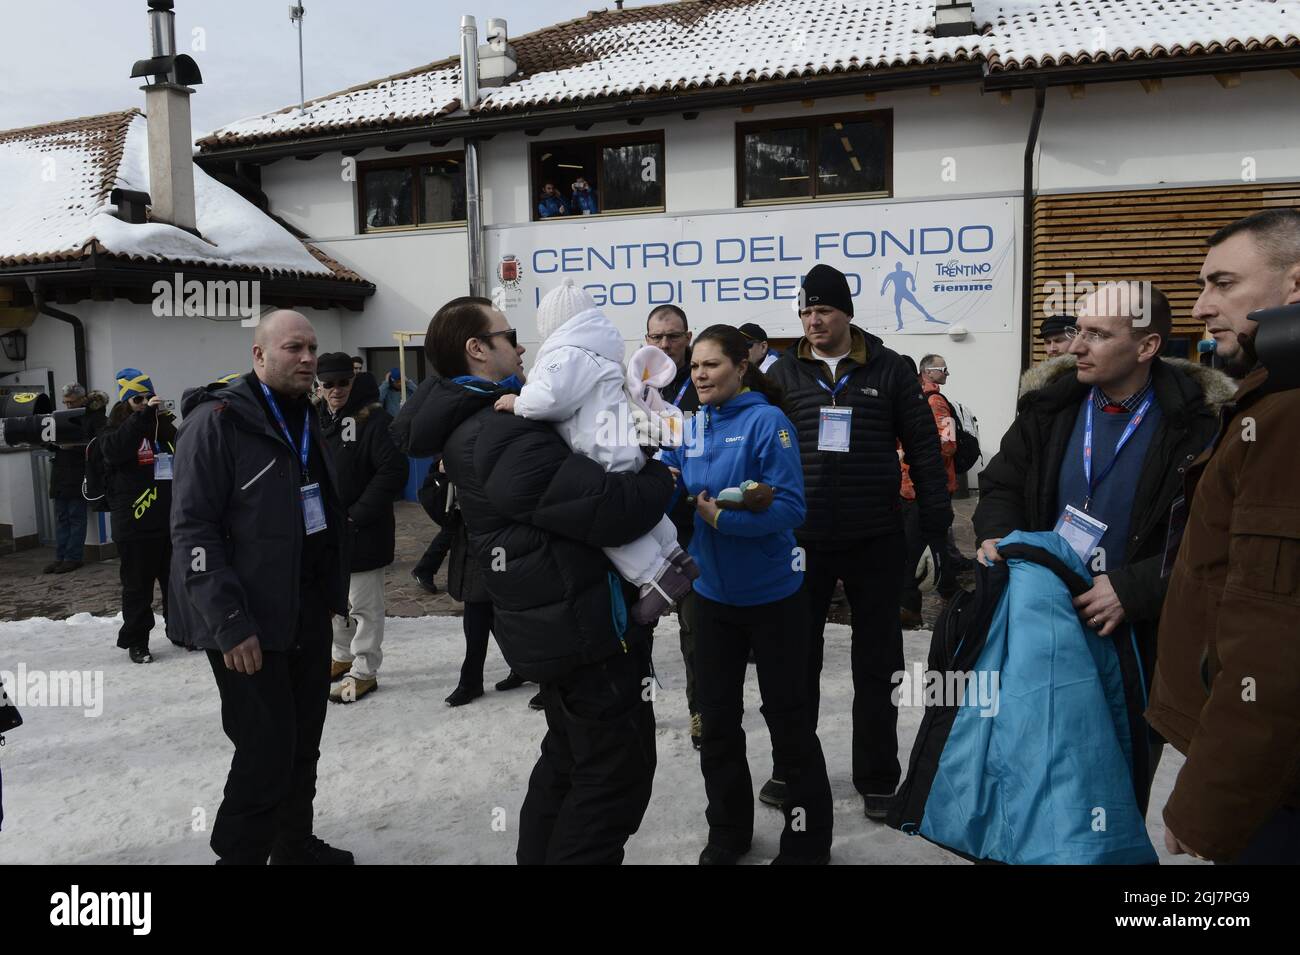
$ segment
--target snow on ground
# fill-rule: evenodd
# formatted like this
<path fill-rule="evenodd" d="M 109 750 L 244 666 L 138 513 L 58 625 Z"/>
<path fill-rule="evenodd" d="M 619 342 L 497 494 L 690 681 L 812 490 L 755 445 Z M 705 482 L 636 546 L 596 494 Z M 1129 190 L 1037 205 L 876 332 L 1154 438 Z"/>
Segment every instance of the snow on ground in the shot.
<path fill-rule="evenodd" d="M 218 696 L 205 655 L 177 649 L 155 630 L 153 665 L 133 665 L 115 645 L 117 621 L 80 614 L 60 622 L 40 618 L 0 624 L 0 669 L 102 670 L 104 707 L 97 717 L 72 707 L 20 707 L 26 723 L 9 734 L 0 758 L 3 763 L 5 826 L 0 838 L 0 861 L 7 863 L 207 863 L 213 860 L 206 831 L 195 831 L 195 819 L 214 820 L 232 749 L 220 728 Z M 488 654 L 486 697 L 452 710 L 441 702 L 455 685 L 464 647 L 459 617 L 389 618 L 378 691 L 355 704 L 330 706 L 322 740 L 315 831 L 328 841 L 356 852 L 358 863 L 513 863 L 518 812 L 545 725 L 543 714 L 527 709 L 532 688 L 497 694 L 489 686 L 508 671 L 494 644 Z M 663 686 L 658 695 L 658 767 L 652 799 L 640 830 L 626 847 L 629 863 L 695 863 L 706 836 L 704 790 L 697 756 L 690 743 L 675 619 L 661 621 L 654 662 Z M 820 733 L 830 770 L 836 813 L 833 858 L 836 863 L 962 863 L 944 850 L 865 819 L 850 780 L 849 628 L 828 624 Z M 752 670 L 747 684 L 745 725 L 756 792 L 770 770 L 769 737 L 758 711 L 757 685 Z M 1182 759 L 1168 747 L 1155 784 L 1149 823 L 1152 838 L 1165 862 L 1160 813 Z M 768 862 L 777 851 L 781 816 L 758 804 L 752 863 Z M 922 710 L 904 707 L 899 732 L 904 765 Z M 906 634 L 906 659 L 925 661 L 928 633 Z"/>

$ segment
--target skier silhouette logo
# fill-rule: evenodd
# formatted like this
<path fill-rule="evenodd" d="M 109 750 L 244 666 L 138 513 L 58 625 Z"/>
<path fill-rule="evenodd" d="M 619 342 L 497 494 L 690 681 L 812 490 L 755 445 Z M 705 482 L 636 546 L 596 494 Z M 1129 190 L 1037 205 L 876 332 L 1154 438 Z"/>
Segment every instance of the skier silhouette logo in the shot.
<path fill-rule="evenodd" d="M 914 293 L 916 284 L 913 272 L 905 271 L 901 262 L 897 262 L 894 270 L 886 274 L 879 294 L 884 295 L 887 287 L 893 282 L 894 288 L 894 302 L 897 324 L 896 331 L 901 331 L 903 327 L 901 309 L 904 301 L 909 302 L 924 315 L 927 322 L 942 324 L 949 324 L 932 316 L 917 299 Z"/>

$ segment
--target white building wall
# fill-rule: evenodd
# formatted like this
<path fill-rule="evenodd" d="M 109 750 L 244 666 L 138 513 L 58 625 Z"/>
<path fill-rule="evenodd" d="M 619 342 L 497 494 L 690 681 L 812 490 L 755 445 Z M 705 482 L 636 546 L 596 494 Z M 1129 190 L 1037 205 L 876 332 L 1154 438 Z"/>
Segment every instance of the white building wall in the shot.
<path fill-rule="evenodd" d="M 817 99 L 810 108 L 799 102 L 707 111 L 689 122 L 677 114 L 648 118 L 637 128 L 622 122 L 597 124 L 589 130 L 549 129 L 532 138 L 521 132 L 499 134 L 481 146 L 484 222 L 491 228 L 531 222 L 530 145 L 551 140 L 664 130 L 666 217 L 735 210 L 735 125 L 759 120 L 881 109 L 893 110 L 893 198 L 854 202 L 869 223 L 872 205 L 905 200 L 940 201 L 947 197 L 1010 196 L 1020 219 L 1024 148 L 1032 114 L 1033 92 L 1016 90 L 1007 102 L 972 85 L 943 87 L 936 96 L 928 89 Z M 1300 178 L 1300 86 L 1288 71 L 1243 74 L 1240 87 L 1225 90 L 1211 76 L 1165 80 L 1161 91 L 1147 94 L 1137 82 L 1089 85 L 1082 100 L 1057 87 L 1048 91 L 1037 164 L 1038 190 L 1052 192 L 1240 182 L 1247 157 L 1260 180 Z M 466 240 L 462 228 L 429 229 L 356 236 L 355 184 L 342 176 L 343 156 L 334 152 L 308 162 L 284 159 L 264 169 L 263 184 L 274 211 L 314 237 L 330 254 L 380 286 L 362 315 L 343 317 L 343 348 L 392 345 L 391 331 L 422 329 L 439 304 L 467 290 Z M 948 391 L 979 415 L 985 452 L 990 455 L 1013 418 L 1021 348 L 1020 264 L 1024 255 L 1018 235 L 1014 312 L 1005 330 L 978 333 L 956 342 L 941 335 L 885 335 L 886 344 L 915 358 L 933 350 L 945 355 L 953 372 Z M 640 340 L 642 315 L 614 315 L 630 344 Z M 412 144 L 403 152 L 428 153 L 461 148 L 454 141 L 443 148 Z M 357 160 L 394 157 L 383 149 L 363 152 Z M 639 216 L 626 219 L 634 237 Z M 708 316 L 698 316 L 691 324 L 703 328 Z"/>

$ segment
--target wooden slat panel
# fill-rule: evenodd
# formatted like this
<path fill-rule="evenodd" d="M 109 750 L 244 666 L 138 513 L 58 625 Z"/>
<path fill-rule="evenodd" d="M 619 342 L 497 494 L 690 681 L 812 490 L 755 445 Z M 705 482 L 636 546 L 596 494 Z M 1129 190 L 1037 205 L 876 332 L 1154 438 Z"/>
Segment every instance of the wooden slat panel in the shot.
<path fill-rule="evenodd" d="M 1044 316 L 1047 282 L 1065 283 L 1070 272 L 1076 282 L 1150 280 L 1168 296 L 1173 310 L 1174 334 L 1201 338 L 1204 326 L 1191 317 L 1191 309 L 1200 293 L 1195 281 L 1206 254 L 1205 240 L 1217 229 L 1254 212 L 1278 206 L 1300 207 L 1300 183 L 1226 185 L 1037 196 L 1032 220 L 1034 246 L 1032 356 L 1035 362 L 1044 356 L 1037 334 Z"/>

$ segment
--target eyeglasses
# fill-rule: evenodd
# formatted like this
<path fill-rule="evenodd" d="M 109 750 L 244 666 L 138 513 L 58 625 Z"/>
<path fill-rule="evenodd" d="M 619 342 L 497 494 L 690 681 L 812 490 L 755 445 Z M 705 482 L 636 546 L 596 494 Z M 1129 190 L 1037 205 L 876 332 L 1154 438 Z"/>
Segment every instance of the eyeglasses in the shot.
<path fill-rule="evenodd" d="M 1068 326 L 1063 331 L 1066 339 L 1072 342 L 1078 337 L 1086 344 L 1095 345 L 1115 337 L 1109 333 L 1096 330 L 1083 330 L 1076 326 Z"/>
<path fill-rule="evenodd" d="M 646 334 L 645 338 L 649 343 L 657 345 L 665 341 L 669 343 L 675 343 L 686 337 L 687 332 L 669 332 L 671 333 Z"/>
<path fill-rule="evenodd" d="M 947 374 L 948 370 L 946 366 L 931 366 L 926 369 L 927 372 L 934 372 L 943 374 Z"/>
<path fill-rule="evenodd" d="M 342 380 L 330 381 L 321 380 L 319 384 L 323 389 L 330 390 L 336 388 L 346 388 L 351 386 L 352 380 L 350 377 Z"/>
<path fill-rule="evenodd" d="M 486 340 L 498 336 L 506 336 L 507 340 L 512 348 L 518 348 L 517 329 L 510 328 L 506 330 L 488 333 L 477 337 L 482 340 Z"/>
<path fill-rule="evenodd" d="M 150 395 L 134 394 L 127 399 L 129 403 L 142 402 L 146 402 L 151 397 Z"/>

